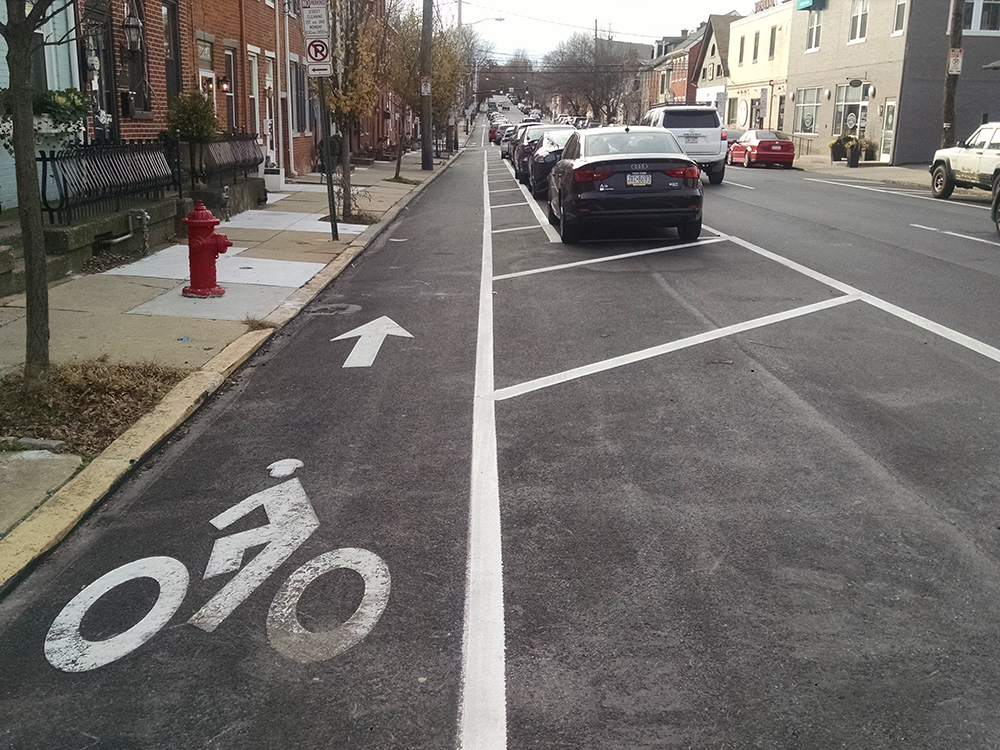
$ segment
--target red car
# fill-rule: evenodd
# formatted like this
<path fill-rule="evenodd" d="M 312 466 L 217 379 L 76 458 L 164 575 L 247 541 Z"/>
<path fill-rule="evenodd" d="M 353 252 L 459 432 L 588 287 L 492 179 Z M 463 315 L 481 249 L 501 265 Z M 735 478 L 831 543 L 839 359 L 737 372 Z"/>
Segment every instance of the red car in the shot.
<path fill-rule="evenodd" d="M 745 167 L 749 167 L 755 164 L 778 164 L 787 169 L 791 169 L 795 154 L 794 144 L 790 136 L 776 131 L 762 130 L 748 130 L 738 140 L 730 145 L 726 159 L 727 164 L 731 165 L 735 162 L 741 163 Z"/>

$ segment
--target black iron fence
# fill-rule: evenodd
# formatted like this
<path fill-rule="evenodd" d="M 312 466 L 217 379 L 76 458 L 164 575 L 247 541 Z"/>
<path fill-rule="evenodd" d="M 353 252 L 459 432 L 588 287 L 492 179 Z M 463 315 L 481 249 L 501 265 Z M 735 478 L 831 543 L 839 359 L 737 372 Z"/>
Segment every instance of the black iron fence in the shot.
<path fill-rule="evenodd" d="M 241 174 L 247 179 L 251 173 L 256 174 L 260 165 L 264 162 L 264 156 L 256 134 L 228 134 L 218 140 L 206 143 L 195 143 L 181 142 L 176 149 L 175 159 L 171 163 L 175 166 L 178 185 L 189 180 L 193 191 L 197 189 L 200 182 L 207 186 L 216 181 L 220 187 L 228 180 L 234 180 Z"/>
<path fill-rule="evenodd" d="M 123 141 L 109 144 L 78 145 L 58 150 L 41 151 L 37 160 L 40 164 L 43 209 L 48 215 L 50 223 L 68 224 L 81 216 L 120 211 L 130 206 L 161 199 L 175 184 L 175 176 L 168 161 L 165 144 L 155 141 Z"/>

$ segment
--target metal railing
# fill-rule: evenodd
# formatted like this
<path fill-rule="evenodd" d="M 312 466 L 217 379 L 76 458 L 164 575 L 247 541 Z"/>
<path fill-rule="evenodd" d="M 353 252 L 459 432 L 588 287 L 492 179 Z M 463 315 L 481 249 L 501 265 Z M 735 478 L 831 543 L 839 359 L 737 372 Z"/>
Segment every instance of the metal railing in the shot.
<path fill-rule="evenodd" d="M 174 186 L 175 178 L 167 157 L 165 144 L 155 141 L 124 141 L 105 144 L 78 145 L 58 150 L 42 151 L 36 161 L 40 162 L 42 203 L 51 224 L 67 224 L 84 215 L 97 215 L 164 198 L 167 190 Z"/>
<path fill-rule="evenodd" d="M 256 134 L 241 133 L 226 135 L 215 141 L 204 143 L 181 142 L 176 154 L 175 167 L 178 185 L 183 181 L 190 180 L 191 190 L 197 190 L 199 182 L 207 186 L 214 180 L 221 186 L 228 179 L 235 180 L 240 173 L 247 179 L 251 172 L 256 173 L 259 167 L 264 161 L 264 156 Z"/>

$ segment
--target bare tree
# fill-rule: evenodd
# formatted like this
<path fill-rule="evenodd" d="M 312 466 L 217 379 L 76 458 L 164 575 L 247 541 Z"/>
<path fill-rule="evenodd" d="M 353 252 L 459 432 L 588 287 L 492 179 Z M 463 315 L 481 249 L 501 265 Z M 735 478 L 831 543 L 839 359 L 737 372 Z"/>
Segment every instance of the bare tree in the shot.
<path fill-rule="evenodd" d="M 618 120 L 623 107 L 627 107 L 630 93 L 634 87 L 639 68 L 638 57 L 630 45 L 620 43 L 611 38 L 601 38 L 580 32 L 573 35 L 545 57 L 543 68 L 546 85 L 576 114 L 581 114 L 588 107 L 595 117 L 606 122 Z"/>
<path fill-rule="evenodd" d="M 38 33 L 47 22 L 71 5 L 72 1 L 54 0 L 6 0 L 6 21 L 0 24 L 0 34 L 7 45 L 10 111 L 12 124 L 11 147 L 14 156 L 19 218 L 24 254 L 26 294 L 26 343 L 24 376 L 26 387 L 34 387 L 45 378 L 50 364 L 49 351 L 49 315 L 46 260 L 41 209 L 41 196 L 35 160 L 35 141 L 33 103 L 35 87 L 32 65 L 32 58 L 41 45 Z"/>

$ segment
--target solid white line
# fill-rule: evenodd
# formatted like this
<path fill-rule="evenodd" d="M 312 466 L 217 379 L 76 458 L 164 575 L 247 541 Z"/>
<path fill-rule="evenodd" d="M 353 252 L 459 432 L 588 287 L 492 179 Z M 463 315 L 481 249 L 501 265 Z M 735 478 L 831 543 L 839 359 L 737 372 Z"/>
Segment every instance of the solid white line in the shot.
<path fill-rule="evenodd" d="M 564 264 L 495 276 L 494 281 L 526 276 L 593 264 L 619 260 L 639 256 L 664 252 L 701 245 L 721 242 L 725 238 L 710 238 L 693 242 L 644 250 Z"/>
<path fill-rule="evenodd" d="M 463 653 L 458 722 L 458 737 L 460 750 L 506 750 L 505 653 L 502 559 L 494 389 L 494 368 L 491 212 L 485 166 L 487 157 L 484 151 L 484 218 L 474 400 L 467 580 L 463 635 Z"/>
<path fill-rule="evenodd" d="M 736 334 L 859 300 L 862 296 L 856 292 L 817 303 L 707 332 L 676 341 L 580 367 L 495 391 L 494 396 L 496 401 L 504 400 L 579 378 L 605 371 Z"/>
<path fill-rule="evenodd" d="M 496 206 L 491 206 L 491 209 L 495 210 L 496 209 L 509 207 L 530 205 L 526 203 L 516 203 L 514 204 L 504 204 Z"/>
<path fill-rule="evenodd" d="M 868 294 L 862 294 L 862 301 L 948 340 L 960 345 L 994 361 L 1000 362 L 1000 350 L 973 338 L 923 317 L 878 298 Z"/>
<path fill-rule="evenodd" d="M 973 338 L 892 304 L 868 293 L 859 291 L 850 286 L 795 262 L 766 250 L 754 244 L 736 237 L 728 236 L 727 239 L 753 252 L 775 261 L 787 267 L 848 294 L 860 294 L 860 300 L 877 308 L 889 313 L 993 360 L 1000 362 L 1000 350 Z"/>
<path fill-rule="evenodd" d="M 913 227 L 930 231 L 936 232 L 940 231 L 937 228 L 929 227 L 917 224 L 910 224 L 911 227 Z"/>
<path fill-rule="evenodd" d="M 738 187 L 752 190 L 756 190 L 756 188 L 738 183 L 734 182 L 731 180 L 724 180 L 722 185 L 732 185 Z"/>
<path fill-rule="evenodd" d="M 520 189 L 527 201 L 536 219 L 548 238 L 550 243 L 560 243 L 561 239 L 557 231 L 547 219 L 538 206 L 537 202 L 525 186 L 518 183 Z M 514 176 L 513 167 L 505 162 L 505 165 L 512 177 Z"/>
<path fill-rule="evenodd" d="M 848 285 L 784 257 L 771 252 L 738 237 L 726 235 L 718 230 L 703 226 L 703 228 L 724 237 L 735 244 L 772 260 L 791 269 L 840 291 L 846 294 L 852 294 L 858 291 Z"/>
<path fill-rule="evenodd" d="M 531 230 L 539 228 L 536 224 L 529 226 L 510 228 L 492 231 L 493 234 L 500 233 L 504 233 L 518 231 Z"/>
<path fill-rule="evenodd" d="M 910 195 L 894 192 L 890 190 L 826 180 L 811 178 L 803 178 L 804 180 L 814 182 L 852 188 L 869 191 L 895 195 L 903 197 L 932 201 L 943 205 L 947 202 L 928 196 Z M 989 210 L 988 206 L 979 206 L 966 203 L 953 202 L 949 205 L 965 206 L 985 210 Z"/>
<path fill-rule="evenodd" d="M 970 240 L 982 243 L 996 246 L 1000 246 L 1000 243 L 984 239 L 961 234 L 950 231 L 943 231 L 942 234 L 950 235 L 956 237 Z"/>
<path fill-rule="evenodd" d="M 519 191 L 519 188 L 507 188 L 509 189 L 489 190 L 490 194 L 500 193 L 507 192 L 515 192 Z"/>

